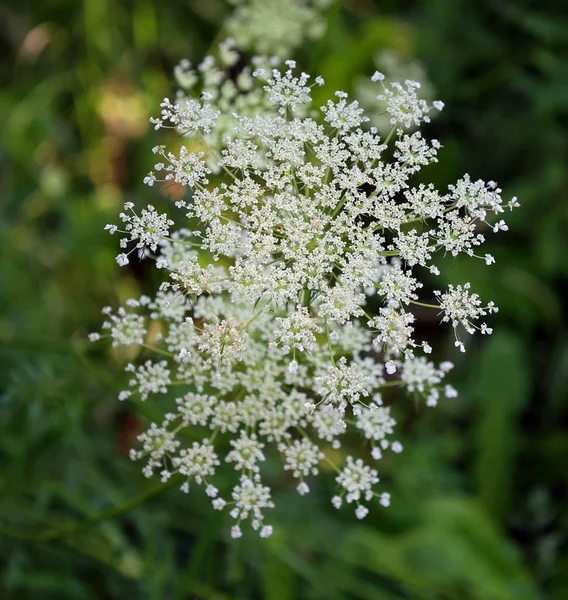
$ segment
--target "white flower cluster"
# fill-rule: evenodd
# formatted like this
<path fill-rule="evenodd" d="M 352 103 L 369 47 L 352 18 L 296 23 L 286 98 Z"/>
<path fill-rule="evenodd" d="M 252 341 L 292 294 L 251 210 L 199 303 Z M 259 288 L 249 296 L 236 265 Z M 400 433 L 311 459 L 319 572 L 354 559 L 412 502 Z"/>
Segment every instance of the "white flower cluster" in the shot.
<path fill-rule="evenodd" d="M 136 243 L 129 253 L 137 249 L 149 248 L 153 251 L 156 251 L 159 243 L 169 235 L 169 228 L 175 223 L 171 220 L 166 215 L 157 213 L 156 209 L 150 204 L 146 209 L 142 209 L 141 214 L 137 216 L 132 202 L 126 202 L 124 206 L 125 211 L 119 215 L 123 223 L 124 229 L 119 229 L 117 225 L 111 224 L 106 225 L 105 229 L 109 231 L 111 235 L 117 232 L 131 236 L 121 238 L 120 243 L 121 248 L 127 248 L 130 241 L 135 241 Z M 128 254 L 122 253 L 116 257 L 117 262 L 120 266 L 124 266 L 129 263 Z M 151 186 L 154 181 L 147 181 Z"/>
<path fill-rule="evenodd" d="M 254 83 L 253 70 L 260 68 L 270 68 L 279 64 L 280 60 L 276 57 L 269 59 L 262 57 L 253 57 L 251 65 L 241 69 L 234 78 L 229 73 L 235 69 L 239 58 L 236 39 L 228 38 L 219 45 L 215 54 L 208 56 L 195 68 L 189 60 L 183 59 L 174 69 L 175 78 L 180 88 L 174 104 L 167 98 L 162 103 L 160 116 L 150 120 L 156 129 L 174 127 L 182 135 L 195 138 L 195 133 L 201 134 L 208 150 L 206 160 L 209 167 L 214 170 L 222 167 L 219 155 L 220 148 L 224 148 L 223 140 L 227 137 L 234 138 L 234 112 L 244 117 L 274 112 L 274 107 L 270 105 L 263 90 Z M 152 172 L 145 181 L 151 184 L 156 180 Z M 241 150 L 246 149 L 247 143 L 242 140 Z M 239 155 L 232 154 L 233 159 L 239 160 Z"/>
<path fill-rule="evenodd" d="M 485 305 L 466 283 L 433 293 L 431 303 L 420 300 L 421 274 L 440 274 L 435 262 L 439 253 L 471 255 L 484 240 L 480 232 L 492 217 L 518 205 L 515 199 L 505 204 L 495 183 L 472 182 L 467 175 L 443 192 L 412 179 L 437 158 L 440 143 L 405 129 L 418 127 L 440 103 L 432 105 L 419 97 L 419 86 L 412 82 L 385 84 L 380 73 L 373 75 L 378 97 L 393 126 L 385 140 L 370 126 L 358 103 L 340 91 L 319 111 L 311 106 L 311 78 L 288 60 L 284 71 L 257 69 L 246 74 L 248 89 L 267 110 L 241 113 L 236 100 L 229 113 L 209 91 L 198 100 L 164 101 L 156 126 L 171 126 L 195 141 L 173 153 L 160 146 L 156 151 L 164 162 L 157 164 L 146 183 L 174 181 L 190 189 L 187 199 L 175 202 L 179 214 L 173 219 L 148 206 L 137 213 L 130 203 L 122 215 L 123 248 L 129 244 L 156 263 L 163 280 L 155 297 L 132 300 L 115 313 L 106 308 L 103 330 L 114 345 L 138 344 L 157 358 L 126 366 L 131 378 L 119 399 L 168 395 L 174 408 L 139 437 L 140 448 L 132 451 L 132 459 L 144 461 L 145 476 L 158 473 L 163 481 L 175 475 L 186 493 L 192 483 L 203 486 L 215 509 L 227 508 L 235 521 L 232 537 L 241 537 L 241 523 L 248 519 L 263 538 L 273 531 L 265 522 L 265 511 L 273 506 L 270 489 L 263 481 L 263 466 L 270 453 L 277 452 L 301 495 L 309 493 L 309 479 L 317 475 L 322 462 L 335 471 L 338 490 L 332 505 L 354 504 L 356 517 L 363 518 L 374 500 L 388 507 L 389 494 L 376 490 L 380 475 L 364 459 L 379 460 L 387 449 L 399 453 L 403 446 L 393 438 L 396 422 L 382 399 L 389 388 L 403 388 L 432 407 L 442 395 L 452 399 L 457 392 L 443 381 L 452 366 L 448 361 L 436 365 L 428 359 L 430 344 L 415 337 L 416 319 L 425 306 L 441 312 L 441 321 L 453 324 L 457 345 L 464 350 L 458 331 L 492 333 L 488 325 L 476 321 L 497 310 L 492 303 Z M 367 441 L 360 456 L 346 453 L 344 466 L 336 465 L 325 448 L 341 449 L 344 434 L 357 431 Z M 232 490 L 217 489 L 216 470 L 222 466 L 236 473 Z M 206 80 L 219 72 L 207 61 L 200 71 Z M 217 77 L 210 86 L 229 85 L 229 80 Z M 506 230 L 505 221 L 499 220 L 492 231 Z M 182 75 L 195 84 L 188 67 Z M 126 254 L 120 254 L 118 264 L 127 264 Z"/>
<path fill-rule="evenodd" d="M 421 97 L 430 102 L 433 98 L 434 91 L 424 68 L 420 62 L 407 58 L 402 52 L 393 49 L 379 51 L 374 57 L 374 65 L 380 72 L 384 73 L 387 79 L 395 81 L 402 81 L 409 79 L 421 83 L 420 92 Z M 376 85 L 363 76 L 359 76 L 356 81 L 355 97 L 360 101 L 370 119 L 370 123 L 378 128 L 380 132 L 388 133 L 391 127 L 389 115 L 384 110 L 376 101 Z"/>
<path fill-rule="evenodd" d="M 268 54 L 280 56 L 288 56 L 305 40 L 317 39 L 322 36 L 325 30 L 325 20 L 322 13 L 331 5 L 332 0 L 287 0 L 284 5 L 281 0 L 229 0 L 236 8 L 227 20 L 226 25 L 229 34 L 233 36 L 239 48 L 263 54 Z"/>

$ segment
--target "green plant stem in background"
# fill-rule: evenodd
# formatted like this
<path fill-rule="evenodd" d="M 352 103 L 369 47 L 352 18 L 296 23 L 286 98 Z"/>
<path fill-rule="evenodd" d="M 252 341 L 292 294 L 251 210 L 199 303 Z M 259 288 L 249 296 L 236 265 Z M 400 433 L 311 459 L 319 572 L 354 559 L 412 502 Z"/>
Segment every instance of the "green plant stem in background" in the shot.
<path fill-rule="evenodd" d="M 137 497 L 123 504 L 108 509 L 87 519 L 62 526 L 54 526 L 37 533 L 33 533 L 11 530 L 0 525 L 0 535 L 35 542 L 50 542 L 69 538 L 84 532 L 102 522 L 116 518 L 142 505 L 149 500 L 157 496 L 177 483 L 179 478 L 173 477 L 167 482 L 156 485 L 141 494 Z"/>

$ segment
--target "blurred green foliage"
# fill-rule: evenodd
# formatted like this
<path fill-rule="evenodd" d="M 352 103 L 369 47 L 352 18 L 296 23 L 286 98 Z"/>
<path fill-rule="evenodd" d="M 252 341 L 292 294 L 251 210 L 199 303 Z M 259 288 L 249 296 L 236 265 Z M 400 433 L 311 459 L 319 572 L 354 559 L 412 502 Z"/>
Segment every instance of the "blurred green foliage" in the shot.
<path fill-rule="evenodd" d="M 155 193 L 141 185 L 156 137 L 146 124 L 161 98 L 173 90 L 170 71 L 181 57 L 199 60 L 216 37 L 229 7 L 220 0 L 166 3 L 155 0 L 23 0 L 0 5 L 0 165 L 2 176 L 0 235 L 0 552 L 0 596 L 4 599 L 224 599 L 515 600 L 568 598 L 568 332 L 565 307 L 568 278 L 568 19 L 565 1 L 463 0 L 346 0 L 329 11 L 326 37 L 301 50 L 298 60 L 338 88 L 350 90 L 357 76 L 373 69 L 372 53 L 387 47 L 424 64 L 435 89 L 448 106 L 428 132 L 444 142 L 441 160 L 428 174 L 442 187 L 464 173 L 499 181 L 507 196 L 517 195 L 523 207 L 509 217 L 510 231 L 490 246 L 498 264 L 488 270 L 469 260 L 450 261 L 445 272 L 458 282 L 470 280 L 482 297 L 494 299 L 501 308 L 492 339 L 479 341 L 460 362 L 453 382 L 462 394 L 433 411 L 416 410 L 411 400 L 397 402 L 405 453 L 384 463 L 382 475 L 393 491 L 393 506 L 360 523 L 328 506 L 327 490 L 315 489 L 308 502 L 284 487 L 278 491 L 275 535 L 265 542 L 249 536 L 237 543 L 227 541 L 225 518 L 211 512 L 204 499 L 144 480 L 125 455 L 145 415 L 116 401 L 126 355 L 88 346 L 85 333 L 98 328 L 100 307 L 152 288 L 145 270 L 120 271 L 114 263 L 115 241 L 102 230 L 126 199 L 155 200 Z M 452 343 L 433 321 L 432 332 L 451 355 Z"/>

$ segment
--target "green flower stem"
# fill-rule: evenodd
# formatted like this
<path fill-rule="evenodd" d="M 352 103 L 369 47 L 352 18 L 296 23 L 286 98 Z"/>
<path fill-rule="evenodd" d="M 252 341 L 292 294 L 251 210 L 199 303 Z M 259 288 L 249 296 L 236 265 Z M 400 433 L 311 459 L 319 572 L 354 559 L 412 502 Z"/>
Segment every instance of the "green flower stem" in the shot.
<path fill-rule="evenodd" d="M 410 302 L 415 305 L 416 305 L 428 308 L 439 309 L 440 307 L 441 306 L 437 305 L 411 300 Z"/>
<path fill-rule="evenodd" d="M 254 322 L 264 311 L 265 307 L 266 308 L 267 304 L 266 304 L 255 314 L 238 330 L 239 332 L 240 333 L 248 328 L 248 326 Z"/>
<path fill-rule="evenodd" d="M 396 130 L 397 126 L 395 123 L 391 129 L 388 134 L 386 139 L 385 140 L 384 144 L 387 145 L 390 141 L 392 137 Z"/>
<path fill-rule="evenodd" d="M 392 387 L 400 387 L 404 385 L 404 382 L 399 380 L 395 380 L 397 381 L 389 381 L 384 383 L 379 386 L 380 389 Z"/>
<path fill-rule="evenodd" d="M 146 349 L 153 351 L 157 353 L 171 358 L 175 355 L 174 354 L 170 352 L 156 347 L 148 344 L 142 343 L 144 344 L 140 344 L 140 346 Z"/>

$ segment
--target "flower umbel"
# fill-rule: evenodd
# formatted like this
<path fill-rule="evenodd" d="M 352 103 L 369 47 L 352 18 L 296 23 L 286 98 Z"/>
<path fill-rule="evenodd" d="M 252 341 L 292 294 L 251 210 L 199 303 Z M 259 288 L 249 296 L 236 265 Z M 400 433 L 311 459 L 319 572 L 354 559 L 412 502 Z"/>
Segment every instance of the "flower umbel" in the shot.
<path fill-rule="evenodd" d="M 277 451 L 299 494 L 306 495 L 329 446 L 339 451 L 346 431 L 358 432 L 367 442 L 360 456 L 346 455 L 344 466 L 336 466 L 338 491 L 333 506 L 354 505 L 355 517 L 364 519 L 372 503 L 389 506 L 390 494 L 377 490 L 380 475 L 373 465 L 387 451 L 402 452 L 402 445 L 392 438 L 397 424 L 389 406 L 383 406 L 386 389 L 401 387 L 433 407 L 441 397 L 452 398 L 458 393 L 444 380 L 453 365 L 446 361 L 437 366 L 426 357 L 433 351 L 427 341 L 415 339 L 415 326 L 424 308 L 440 312 L 442 322 L 452 324 L 459 350 L 466 351 L 459 332 L 490 334 L 492 329 L 480 319 L 498 310 L 491 302 L 484 304 L 467 282 L 433 293 L 437 303 L 423 302 L 420 272 L 440 273 L 435 261 L 440 252 L 480 258 L 480 266 L 494 262 L 492 255 L 476 256 L 473 249 L 485 242 L 480 227 L 506 232 L 503 209 L 518 206 L 515 199 L 504 205 L 498 186 L 464 177 L 444 191 L 413 179 L 437 159 L 441 144 L 414 131 L 444 104 L 422 100 L 417 82 L 387 83 L 379 72 L 372 77 L 382 109 L 389 115 L 392 130 L 385 138 L 372 126 L 360 105 L 341 90 L 319 110 L 311 105 L 311 86 L 325 83 L 297 70 L 294 61 L 286 61 L 283 71 L 264 58 L 242 71 L 233 85 L 221 68 L 234 62 L 230 44 L 224 45 L 220 65 L 209 56 L 195 72 L 186 62 L 176 72 L 187 93 L 162 103 L 160 116 L 152 120 L 156 128 L 173 127 L 188 141 L 175 152 L 158 145 L 154 150 L 160 159 L 146 179 L 149 186 L 174 181 L 192 192 L 166 216 L 150 205 L 136 212 L 133 203 L 126 203 L 121 226 L 107 225 L 109 233 L 122 232 L 121 247 L 155 262 L 162 281 L 154 297 L 131 300 L 114 312 L 106 308 L 102 334 L 108 332 L 113 345 L 138 345 L 156 354 L 156 359 L 126 366 L 131 378 L 119 398 L 147 400 L 158 394 L 171 398 L 173 408 L 139 437 L 140 449 L 131 451 L 133 460 L 145 460 L 145 476 L 178 477 L 185 493 L 192 483 L 203 486 L 216 511 L 227 507 L 236 524 L 230 529 L 233 538 L 242 536 L 241 523 L 247 519 L 263 538 L 273 533 L 264 512 L 273 507 L 270 488 L 262 480 L 267 453 Z M 235 475 L 232 490 L 217 489 L 216 472 L 223 467 Z M 127 266 L 128 253 L 120 253 L 117 262 Z M 192 92 L 202 79 L 205 93 Z"/>

